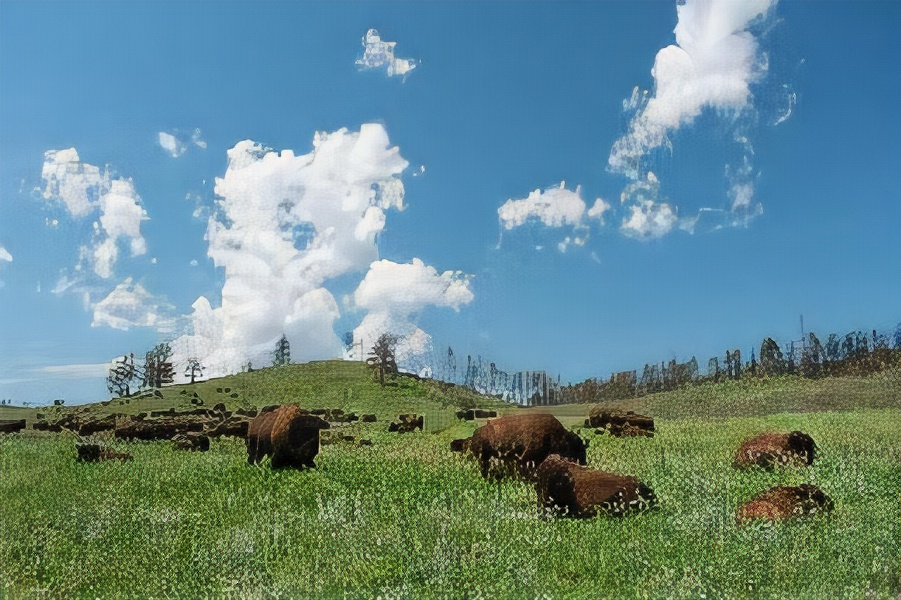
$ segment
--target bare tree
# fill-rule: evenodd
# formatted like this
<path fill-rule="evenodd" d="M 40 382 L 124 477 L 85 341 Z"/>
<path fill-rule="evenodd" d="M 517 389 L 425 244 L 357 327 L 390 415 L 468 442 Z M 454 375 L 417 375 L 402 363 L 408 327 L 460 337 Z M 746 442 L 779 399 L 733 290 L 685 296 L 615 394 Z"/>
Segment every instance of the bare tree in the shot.
<path fill-rule="evenodd" d="M 135 382 L 138 377 L 138 372 L 134 360 L 134 353 L 117 357 L 111 366 L 109 372 L 107 379 L 107 386 L 110 393 L 120 397 L 126 397 L 131 395 L 131 385 Z"/>
<path fill-rule="evenodd" d="M 188 359 L 188 360 L 185 372 L 185 376 L 190 377 L 190 382 L 191 384 L 195 383 L 195 378 L 202 376 L 204 368 L 198 358 L 193 357 Z"/>
<path fill-rule="evenodd" d="M 167 343 L 160 343 L 145 355 L 143 382 L 144 388 L 161 387 L 165 384 L 173 383 L 175 374 L 174 366 L 171 361 L 172 353 L 171 346 Z"/>

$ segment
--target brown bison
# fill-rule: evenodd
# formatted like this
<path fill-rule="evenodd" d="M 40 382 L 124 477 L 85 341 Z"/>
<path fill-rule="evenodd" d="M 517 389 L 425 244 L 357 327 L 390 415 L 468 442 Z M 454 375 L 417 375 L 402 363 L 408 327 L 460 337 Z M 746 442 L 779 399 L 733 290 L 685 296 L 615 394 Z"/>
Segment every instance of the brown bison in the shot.
<path fill-rule="evenodd" d="M 758 519 L 776 522 L 786 520 L 795 517 L 821 512 L 827 512 L 833 510 L 833 501 L 817 486 L 809 484 L 803 484 L 795 487 L 775 487 L 760 494 L 739 507 L 736 516 L 738 523 L 744 523 Z"/>
<path fill-rule="evenodd" d="M 133 460 L 132 455 L 115 451 L 105 446 L 99 444 L 89 443 L 77 444 L 77 460 L 81 462 L 95 462 L 109 460 L 114 460 L 129 461 Z"/>
<path fill-rule="evenodd" d="M 196 432 L 187 432 L 189 433 L 175 435 L 172 439 L 176 448 L 185 450 L 205 452 L 209 450 L 210 446 L 210 438 L 206 435 Z"/>
<path fill-rule="evenodd" d="M 541 463 L 536 472 L 538 500 L 540 504 L 546 507 L 565 511 L 567 515 L 577 517 L 592 517 L 599 511 L 605 511 L 613 515 L 622 515 L 628 512 L 643 510 L 656 505 L 656 498 L 654 492 L 635 477 L 611 474 L 579 465 L 556 454 L 552 454 Z"/>
<path fill-rule="evenodd" d="M 204 424 L 202 420 L 191 417 L 173 417 L 153 419 L 139 419 L 132 417 L 119 420 L 116 424 L 115 437 L 123 439 L 158 440 L 171 439 L 176 435 L 202 431 Z"/>
<path fill-rule="evenodd" d="M 586 427 L 597 428 L 597 433 L 607 432 L 614 436 L 620 437 L 653 436 L 655 429 L 653 418 L 630 411 L 624 412 L 597 406 L 592 409 L 586 422 Z"/>
<path fill-rule="evenodd" d="M 318 453 L 320 438 L 319 431 L 330 427 L 328 422 L 303 410 L 297 404 L 289 404 L 278 407 L 273 410 L 261 412 L 249 425 L 246 440 L 249 465 L 261 462 L 266 455 L 271 456 L 271 468 L 294 467 L 292 468 L 315 467 L 314 458 Z"/>
<path fill-rule="evenodd" d="M 452 449 L 467 450 L 479 460 L 483 477 L 487 477 L 493 460 L 499 462 L 508 470 L 513 470 L 523 477 L 531 479 L 537 466 L 551 454 L 555 453 L 584 465 L 586 460 L 586 443 L 576 434 L 568 430 L 553 415 L 539 414 L 524 414 L 520 415 L 507 415 L 490 421 L 483 426 L 478 428 L 468 440 L 452 442 Z"/>
<path fill-rule="evenodd" d="M 14 433 L 25 429 L 26 423 L 26 419 L 21 419 L 19 420 L 0 420 L 0 433 Z"/>
<path fill-rule="evenodd" d="M 800 431 L 793 431 L 789 433 L 768 432 L 763 433 L 742 443 L 735 456 L 734 463 L 735 468 L 744 468 L 756 465 L 770 470 L 775 465 L 810 465 L 814 459 L 817 446 L 810 436 Z"/>

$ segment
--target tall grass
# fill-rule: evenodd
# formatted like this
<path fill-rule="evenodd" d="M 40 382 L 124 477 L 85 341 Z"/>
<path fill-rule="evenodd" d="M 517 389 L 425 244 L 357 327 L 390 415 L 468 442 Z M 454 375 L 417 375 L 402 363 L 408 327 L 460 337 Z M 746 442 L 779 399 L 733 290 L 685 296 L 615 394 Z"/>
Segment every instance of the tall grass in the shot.
<path fill-rule="evenodd" d="M 129 463 L 76 464 L 73 439 L 64 436 L 0 435 L 0 595 L 11 597 L 324 597 L 458 598 L 751 597 L 897 597 L 901 534 L 899 499 L 901 492 L 901 410 L 884 409 L 736 418 L 714 421 L 659 421 L 656 438 L 622 439 L 596 435 L 588 448 L 589 465 L 637 476 L 654 488 L 661 503 L 658 510 L 623 518 L 599 517 L 586 520 L 551 518 L 537 508 L 534 487 L 522 481 L 482 481 L 475 464 L 447 451 L 449 440 L 472 431 L 473 425 L 462 423 L 440 433 L 387 434 L 383 423 L 354 426 L 356 433 L 373 439 L 374 446 L 332 445 L 322 447 L 315 470 L 279 472 L 248 465 L 240 440 L 215 441 L 208 454 L 179 452 L 166 441 L 123 444 L 136 459 Z M 738 504 L 771 485 L 815 482 L 835 500 L 835 512 L 781 525 L 737 526 L 733 515 Z M 741 439 L 766 428 L 803 429 L 815 438 L 822 451 L 812 467 L 739 473 L 730 466 L 734 451 Z"/>

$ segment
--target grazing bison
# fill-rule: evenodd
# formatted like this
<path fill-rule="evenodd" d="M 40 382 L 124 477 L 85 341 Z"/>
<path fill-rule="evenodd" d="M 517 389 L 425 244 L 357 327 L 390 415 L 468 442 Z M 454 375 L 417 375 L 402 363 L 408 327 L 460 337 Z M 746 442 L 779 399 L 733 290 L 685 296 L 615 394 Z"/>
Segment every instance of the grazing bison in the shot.
<path fill-rule="evenodd" d="M 209 450 L 210 446 L 210 438 L 206 435 L 196 432 L 190 432 L 183 434 L 179 434 L 173 437 L 172 440 L 177 448 L 185 450 L 205 452 Z"/>
<path fill-rule="evenodd" d="M 607 432 L 614 436 L 620 437 L 653 436 L 655 430 L 653 418 L 630 411 L 624 412 L 597 406 L 592 409 L 586 422 L 586 427 L 597 428 L 597 433 Z"/>
<path fill-rule="evenodd" d="M 786 520 L 795 517 L 821 512 L 827 512 L 833 510 L 833 501 L 817 486 L 809 484 L 803 484 L 795 487 L 775 487 L 760 494 L 739 507 L 736 516 L 738 523 L 744 523 L 758 519 L 776 522 Z"/>
<path fill-rule="evenodd" d="M 89 443 L 77 444 L 77 460 L 81 462 L 95 462 L 109 460 L 114 460 L 129 461 L 133 460 L 132 454 L 117 452 L 105 446 L 99 444 Z"/>
<path fill-rule="evenodd" d="M 174 417 L 154 419 L 137 419 L 133 417 L 121 420 L 116 423 L 115 437 L 123 439 L 157 440 L 170 439 L 179 434 L 184 434 L 191 431 L 198 432 L 203 430 L 203 421 L 195 418 L 185 417 Z"/>
<path fill-rule="evenodd" d="M 539 414 L 526 414 L 522 415 L 508 415 L 492 420 L 476 430 L 468 440 L 452 443 L 452 449 L 457 448 L 468 451 L 479 460 L 483 477 L 487 477 L 492 461 L 496 460 L 508 469 L 512 469 L 525 478 L 531 479 L 537 466 L 551 454 L 555 453 L 584 465 L 586 460 L 586 443 L 576 434 L 568 430 L 553 415 Z"/>
<path fill-rule="evenodd" d="M 611 474 L 576 464 L 553 453 L 541 463 L 536 472 L 538 500 L 545 507 L 565 510 L 567 515 L 577 517 L 592 517 L 601 509 L 613 515 L 622 515 L 628 512 L 643 510 L 656 505 L 656 498 L 654 492 L 635 477 Z"/>
<path fill-rule="evenodd" d="M 19 420 L 0 420 L 0 433 L 14 433 L 25 429 L 26 423 L 26 419 L 21 419 Z"/>
<path fill-rule="evenodd" d="M 116 417 L 113 413 L 104 417 L 88 421 L 83 423 L 78 430 L 78 434 L 81 436 L 87 436 L 102 431 L 111 431 L 115 429 L 116 421 Z"/>
<path fill-rule="evenodd" d="M 793 431 L 789 433 L 768 432 L 763 433 L 742 443 L 735 456 L 734 464 L 735 468 L 744 468 L 756 465 L 770 470 L 775 465 L 785 465 L 790 464 L 802 466 L 811 464 L 815 458 L 816 445 L 810 436 L 800 431 Z"/>
<path fill-rule="evenodd" d="M 315 467 L 314 458 L 318 453 L 320 440 L 319 431 L 330 427 L 328 422 L 303 410 L 297 404 L 288 404 L 263 412 L 250 423 L 247 434 L 246 443 L 249 464 L 259 463 L 267 455 L 271 455 L 271 464 L 273 468 L 291 467 L 295 468 Z"/>

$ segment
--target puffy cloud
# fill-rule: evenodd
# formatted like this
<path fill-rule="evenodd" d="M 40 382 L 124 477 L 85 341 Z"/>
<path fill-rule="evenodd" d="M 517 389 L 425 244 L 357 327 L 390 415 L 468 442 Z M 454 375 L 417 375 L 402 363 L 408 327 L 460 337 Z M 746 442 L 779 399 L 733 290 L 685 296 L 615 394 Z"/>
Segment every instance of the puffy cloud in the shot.
<path fill-rule="evenodd" d="M 525 199 L 509 199 L 497 210 L 500 223 L 505 230 L 511 230 L 531 222 L 539 223 L 545 226 L 555 228 L 572 227 L 572 234 L 566 237 L 557 247 L 561 252 L 566 250 L 570 244 L 584 245 L 588 236 L 588 226 L 585 219 L 595 219 L 603 224 L 603 215 L 611 206 L 601 198 L 597 198 L 591 209 L 586 210 L 586 205 L 581 195 L 581 186 L 577 186 L 575 191 L 567 190 L 563 181 L 558 186 L 534 190 Z"/>
<path fill-rule="evenodd" d="M 190 143 L 202 149 L 206 148 L 207 144 L 202 138 L 202 131 L 198 128 L 189 134 L 184 134 L 177 131 L 169 132 L 159 132 L 158 137 L 159 145 L 174 158 L 182 156 L 187 150 Z"/>
<path fill-rule="evenodd" d="M 47 200 L 55 200 L 61 202 L 73 217 L 78 218 L 86 217 L 97 208 L 101 194 L 109 187 L 109 172 L 103 172 L 96 166 L 81 162 L 75 148 L 61 150 L 50 150 L 45 152 L 42 175 L 45 185 L 42 196 Z"/>
<path fill-rule="evenodd" d="M 216 213 L 209 218 L 207 231 L 208 255 L 225 273 L 221 305 L 214 309 L 203 296 L 194 303 L 191 319 L 193 333 L 175 340 L 173 348 L 179 361 L 192 356 L 202 359 L 210 377 L 236 371 L 249 360 L 258 366 L 270 363 L 275 342 L 284 334 L 292 345 L 292 359 L 300 361 L 340 356 L 342 344 L 332 329 L 340 313 L 336 301 L 323 284 L 336 277 L 363 270 L 379 257 L 375 237 L 384 227 L 386 210 L 403 208 L 404 188 L 399 176 L 408 165 L 396 147 L 391 147 L 386 130 L 379 124 L 365 124 L 356 133 L 344 129 L 331 133 L 316 133 L 311 153 L 297 156 L 289 149 L 276 153 L 247 139 L 229 150 L 226 173 L 215 181 Z"/>
<path fill-rule="evenodd" d="M 128 243 L 132 257 L 141 255 L 147 252 L 146 242 L 140 231 L 140 223 L 147 219 L 146 212 L 139 203 L 140 199 L 135 191 L 133 183 L 129 180 L 114 180 L 108 193 L 100 198 L 100 209 L 99 226 L 95 227 L 95 244 L 93 252 L 93 269 L 100 277 L 107 278 L 112 277 L 112 268 L 118 257 L 118 243 L 121 238 Z"/>
<path fill-rule="evenodd" d="M 644 160 L 653 150 L 662 147 L 672 148 L 669 137 L 672 132 L 692 123 L 706 108 L 735 115 L 753 109 L 751 85 L 760 82 L 767 72 L 767 59 L 759 50 L 759 42 L 751 30 L 756 22 L 770 14 L 778 0 L 750 0 L 739 2 L 728 0 L 687 0 L 677 6 L 676 44 L 665 47 L 658 52 L 651 72 L 654 79 L 654 94 L 634 88 L 630 98 L 623 103 L 624 110 L 633 112 L 626 134 L 614 143 L 608 161 L 609 170 L 624 174 L 634 181 L 624 191 L 624 197 L 643 191 L 633 186 L 646 186 Z M 747 136 L 736 131 L 735 139 L 744 149 L 744 162 L 727 175 L 730 185 L 731 216 L 720 220 L 725 224 L 743 224 L 762 212 L 760 205 L 752 202 L 754 188 L 750 158 L 753 154 Z M 631 235 L 640 231 L 657 232 L 672 229 L 661 224 L 671 222 L 669 205 L 657 201 L 656 190 L 637 199 L 622 229 Z M 699 217 L 707 218 L 717 210 L 704 208 L 695 217 L 686 220 L 681 228 L 692 231 Z M 790 96 L 785 119 L 791 113 L 794 97 Z M 660 227 L 649 225 L 662 219 Z M 657 233 L 637 237 L 657 237 Z"/>
<path fill-rule="evenodd" d="M 662 202 L 658 203 L 650 200 L 644 200 L 629 207 L 632 213 L 622 221 L 621 230 L 627 236 L 639 239 L 652 239 L 660 237 L 668 233 L 678 221 L 677 216 L 674 210 L 668 203 Z"/>
<path fill-rule="evenodd" d="M 354 63 L 361 69 L 378 70 L 385 70 L 389 76 L 405 76 L 419 65 L 418 60 L 395 57 L 394 50 L 396 42 L 383 41 L 375 29 L 369 29 L 362 39 L 362 44 L 364 48 L 364 55 Z"/>
<path fill-rule="evenodd" d="M 131 179 L 111 178 L 106 169 L 102 174 L 99 167 L 81 162 L 75 147 L 64 150 L 51 150 L 46 152 L 41 175 L 45 183 L 43 198 L 61 203 L 75 219 L 84 219 L 99 212 L 99 216 L 92 226 L 94 231 L 90 246 L 82 246 L 79 253 L 80 262 L 90 265 L 92 271 L 106 280 L 113 275 L 113 267 L 118 258 L 119 241 L 128 243 L 132 257 L 146 253 L 146 242 L 140 231 L 140 223 L 148 218 Z M 58 220 L 47 221 L 53 227 L 58 226 Z"/>
<path fill-rule="evenodd" d="M 12 262 L 13 258 L 11 254 L 2 246 L 0 246 L 0 263 L 5 262 Z"/>
<path fill-rule="evenodd" d="M 413 322 L 426 307 L 439 307 L 450 308 L 456 311 L 473 300 L 474 295 L 470 288 L 470 278 L 460 272 L 448 271 L 439 274 L 436 269 L 415 258 L 408 264 L 401 264 L 386 260 L 373 262 L 368 272 L 354 293 L 353 300 L 357 307 L 368 311 L 362 322 L 353 332 L 354 342 L 362 345 L 365 354 L 381 334 L 386 333 L 401 337 L 396 350 L 396 357 L 399 363 L 407 363 L 431 350 L 431 337 Z"/>
<path fill-rule="evenodd" d="M 108 326 L 115 329 L 126 330 L 132 327 L 152 327 L 163 333 L 173 333 L 175 326 L 174 307 L 163 299 L 158 298 L 149 293 L 140 283 L 133 282 L 131 278 L 127 278 L 105 297 L 94 305 L 92 327 Z"/>

